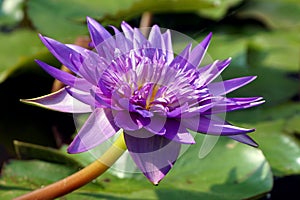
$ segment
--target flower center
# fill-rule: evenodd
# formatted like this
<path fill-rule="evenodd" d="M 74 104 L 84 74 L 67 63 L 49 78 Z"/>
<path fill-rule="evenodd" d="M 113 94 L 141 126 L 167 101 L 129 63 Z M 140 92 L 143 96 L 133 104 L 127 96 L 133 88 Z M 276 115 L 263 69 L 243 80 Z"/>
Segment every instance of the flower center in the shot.
<path fill-rule="evenodd" d="M 152 89 L 149 95 L 148 96 L 146 103 L 146 109 L 149 110 L 151 106 L 150 103 L 154 101 L 157 93 L 160 87 L 159 85 L 155 84 L 152 86 Z"/>
<path fill-rule="evenodd" d="M 145 109 L 149 110 L 154 104 L 159 103 L 155 101 L 159 98 L 163 98 L 165 89 L 163 88 L 166 88 L 156 83 L 146 83 L 146 84 L 140 87 L 135 91 L 133 93 L 131 99 L 131 103 L 138 105 L 144 108 Z"/>

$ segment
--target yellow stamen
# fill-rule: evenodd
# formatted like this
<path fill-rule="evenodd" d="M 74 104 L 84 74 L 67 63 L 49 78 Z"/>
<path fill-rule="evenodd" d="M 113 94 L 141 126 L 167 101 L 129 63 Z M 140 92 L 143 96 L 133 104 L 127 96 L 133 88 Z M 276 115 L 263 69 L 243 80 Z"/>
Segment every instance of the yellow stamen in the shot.
<path fill-rule="evenodd" d="M 155 84 L 154 84 L 152 88 L 151 95 L 148 96 L 146 103 L 146 109 L 150 109 L 150 105 L 152 101 L 153 102 L 158 91 L 160 87 L 159 85 Z"/>

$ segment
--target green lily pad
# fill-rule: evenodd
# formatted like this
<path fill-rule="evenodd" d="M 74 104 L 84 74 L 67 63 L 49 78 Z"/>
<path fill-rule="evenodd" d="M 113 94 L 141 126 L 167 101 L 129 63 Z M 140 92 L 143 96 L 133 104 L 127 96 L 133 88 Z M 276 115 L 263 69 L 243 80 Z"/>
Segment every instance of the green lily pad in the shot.
<path fill-rule="evenodd" d="M 255 196 L 263 193 L 271 189 L 272 185 L 272 175 L 268 164 L 260 150 L 256 149 L 226 138 L 221 138 L 208 155 L 200 160 L 198 156 L 200 148 L 199 147 L 205 136 L 201 135 L 198 135 L 199 139 L 197 145 L 192 145 L 186 154 L 183 155 L 176 164 L 174 168 L 166 182 L 176 187 L 198 191 L 207 192 L 218 197 L 212 199 L 243 199 Z M 261 182 L 260 186 L 255 186 L 254 182 L 258 181 L 259 178 Z"/>
<path fill-rule="evenodd" d="M 232 67 L 223 73 L 223 77 L 225 77 L 225 79 L 242 76 L 257 76 L 257 79 L 250 83 L 250 84 L 231 93 L 229 96 L 238 96 L 242 97 L 253 96 L 262 96 L 266 101 L 265 106 L 272 106 L 280 104 L 287 102 L 293 98 L 298 92 L 298 88 L 299 82 L 295 79 L 289 77 L 287 72 L 280 70 L 268 67 L 261 67 L 245 69 L 242 70 L 236 67 Z M 234 77 L 233 74 L 237 74 Z"/>
<path fill-rule="evenodd" d="M 85 22 L 85 18 L 87 15 L 93 17 L 98 17 L 102 15 L 113 11 L 114 7 L 118 7 L 120 5 L 112 3 L 114 1 L 100 1 L 103 3 L 94 0 L 90 1 L 86 1 L 82 0 L 76 1 L 69 0 L 63 1 L 56 1 L 52 0 L 48 1 L 31 0 L 27 2 L 28 10 L 28 14 L 32 22 L 39 32 L 45 34 L 54 38 L 58 37 L 71 40 L 72 39 L 79 35 L 86 34 L 87 32 L 87 28 Z M 126 3 L 122 5 L 125 6 L 128 4 Z"/>
<path fill-rule="evenodd" d="M 7 200 L 22 194 L 28 192 L 33 188 L 38 188 L 42 186 L 46 185 L 61 179 L 75 172 L 75 170 L 71 168 L 58 164 L 51 163 L 34 160 L 23 161 L 15 160 L 5 165 L 4 168 L 5 169 L 0 180 L 0 195 L 1 199 Z"/>
<path fill-rule="evenodd" d="M 242 2 L 241 0 L 223 0 L 219 1 L 215 1 L 215 6 L 211 8 L 205 9 L 200 10 L 198 13 L 202 16 L 215 20 L 219 20 L 223 18 L 227 12 L 229 8 L 230 8 Z"/>
<path fill-rule="evenodd" d="M 74 169 L 78 169 L 84 167 L 83 165 L 78 162 L 74 159 L 73 159 L 69 156 L 64 155 L 62 152 L 56 149 L 39 145 L 24 142 L 18 141 L 14 141 L 15 150 L 18 157 L 18 158 L 23 159 L 37 159 L 55 163 L 64 164 L 73 167 Z"/>
<path fill-rule="evenodd" d="M 298 0 L 271 0 L 273 1 L 267 0 L 253 0 L 247 2 L 247 3 L 238 14 L 241 18 L 253 18 L 261 21 L 271 28 L 282 29 L 295 29 L 293 28 L 299 29 L 300 27 L 299 16 L 300 18 L 300 4 Z"/>
<path fill-rule="evenodd" d="M 248 44 L 247 37 L 243 36 L 236 35 L 224 34 L 214 33 L 216 34 L 213 34 L 211 42 L 207 52 L 208 56 L 209 56 L 214 60 L 219 60 L 226 59 L 230 57 L 232 58 L 231 66 L 236 66 L 240 68 L 244 68 L 247 67 L 247 52 Z M 232 70 L 230 68 L 230 66 L 228 70 Z"/>
<path fill-rule="evenodd" d="M 242 0 L 211 0 L 213 1 L 205 0 L 166 0 L 159 0 L 155 1 L 144 0 L 136 2 L 129 10 L 118 12 L 115 18 L 128 15 L 133 17 L 141 14 L 146 11 L 149 11 L 155 13 L 185 12 L 195 12 L 202 16 L 213 19 L 221 19 L 225 15 L 227 10 L 232 6 L 238 4 Z"/>
<path fill-rule="evenodd" d="M 295 174 L 300 174 L 300 144 L 298 140 L 294 137 L 283 132 L 284 130 L 285 120 L 278 120 L 274 121 L 261 123 L 256 125 L 256 133 L 251 134 L 255 140 L 259 143 L 260 147 L 259 147 L 263 152 L 269 162 L 273 172 L 277 176 L 285 176 Z"/>
<path fill-rule="evenodd" d="M 40 59 L 54 66 L 60 66 L 61 64 L 45 49 L 33 55 L 24 57 L 17 63 L 8 68 L 2 74 L 2 79 L 0 82 L 0 92 L 2 97 L 6 97 L 0 99 L 0 104 L 6 106 L 2 106 L 2 114 L 0 117 L 0 137 L 1 145 L 5 146 L 6 150 L 11 156 L 15 156 L 13 145 L 13 140 L 17 139 L 22 141 L 26 141 L 32 143 L 49 146 L 57 146 L 53 136 L 53 127 L 62 122 L 64 127 L 69 124 L 70 120 L 68 120 L 70 116 L 68 116 L 62 113 L 57 113 L 32 107 L 24 104 L 20 102 L 20 99 L 30 98 L 43 95 L 49 93 L 54 79 L 50 76 L 35 63 L 34 59 Z M 67 133 L 74 131 L 72 129 L 64 131 Z M 60 119 L 58 119 L 63 116 L 66 116 Z"/>
<path fill-rule="evenodd" d="M 292 42 L 299 37 L 293 34 L 291 34 L 287 42 L 272 42 L 281 39 L 282 33 L 273 34 L 264 42 L 258 42 L 268 37 L 268 34 L 255 34 L 253 37 L 227 34 L 214 34 L 210 45 L 208 51 L 209 56 L 214 60 L 219 59 L 225 59 L 232 56 L 232 61 L 228 68 L 220 75 L 223 80 L 244 76 L 257 76 L 258 78 L 248 85 L 235 91 L 227 96 L 238 96 L 242 97 L 253 96 L 263 96 L 266 100 L 266 105 L 269 106 L 280 104 L 289 100 L 298 93 L 298 80 L 289 76 L 289 73 L 296 71 L 298 57 L 296 55 L 298 51 L 298 47 Z M 285 44 L 291 44 L 290 47 L 286 47 L 283 49 L 290 49 L 288 52 L 281 52 L 277 51 Z M 296 57 L 289 58 L 289 53 L 291 53 Z M 256 41 L 256 46 L 249 41 Z M 283 59 L 272 59 L 276 56 Z M 267 59 L 264 58 L 267 54 Z M 273 35 L 273 40 L 271 39 Z M 250 44 L 252 45 L 250 49 Z"/>
<path fill-rule="evenodd" d="M 292 134 L 294 134 L 300 136 L 300 116 L 298 111 L 298 115 L 293 116 L 292 118 L 288 119 L 285 125 L 285 129 L 284 130 L 289 133 Z"/>
<path fill-rule="evenodd" d="M 87 34 L 87 30 L 85 22 L 86 15 L 97 19 L 101 21 L 103 25 L 111 24 L 118 25 L 123 20 L 129 20 L 140 15 L 145 11 L 160 12 L 182 12 L 199 10 L 214 6 L 214 1 L 202 0 L 196 0 L 198 1 L 190 0 L 186 1 L 180 0 L 172 1 L 174 0 L 161 0 L 157 1 L 141 0 L 128 0 L 120 1 L 116 0 L 104 1 L 93 0 L 87 1 L 83 0 L 73 1 L 74 0 L 56 1 L 53 0 L 45 2 L 37 0 L 30 0 L 28 3 L 28 14 L 35 27 L 42 33 L 55 38 L 59 37 L 68 39 L 83 34 Z"/>
<path fill-rule="evenodd" d="M 10 1 L 4 0 L 6 1 L 1 0 L 0 3 L 0 26 L 3 26 L 9 29 L 9 27 L 13 27 L 14 26 L 21 21 L 23 17 L 23 13 L 22 9 L 23 3 L 22 1 Z"/>
<path fill-rule="evenodd" d="M 300 38 L 299 31 L 289 31 L 283 30 L 285 31 L 281 31 L 265 32 L 256 34 L 249 42 L 249 49 L 248 60 L 250 65 L 255 67 L 266 66 L 285 71 L 294 72 L 299 72 L 299 52 Z"/>
<path fill-rule="evenodd" d="M 297 123 L 297 115 L 299 114 L 300 110 L 300 103 L 289 102 L 284 104 L 268 107 L 261 108 L 263 107 L 261 106 L 245 110 L 241 110 L 228 113 L 226 115 L 227 120 L 239 123 L 255 124 L 264 122 L 269 121 L 274 121 L 282 119 L 286 119 L 287 121 L 286 128 L 289 130 L 296 128 L 299 123 Z M 295 118 L 295 121 L 293 121 L 293 118 Z M 291 119 L 291 124 L 289 123 L 290 121 Z"/>
<path fill-rule="evenodd" d="M 197 144 L 190 146 L 186 152 L 179 158 L 174 167 L 160 184 L 157 188 L 147 181 L 145 177 L 140 174 L 136 174 L 131 178 L 120 179 L 108 173 L 106 173 L 99 177 L 96 182 L 88 185 L 66 196 L 69 199 L 83 198 L 88 199 L 104 198 L 105 199 L 140 199 L 146 197 L 152 199 L 184 198 L 188 196 L 191 199 L 197 199 L 201 198 L 210 199 L 243 199 L 255 196 L 259 196 L 269 191 L 272 187 L 272 175 L 268 163 L 260 150 L 247 146 L 225 138 L 220 139 L 209 154 L 204 158 L 200 159 L 198 156 L 200 147 L 204 139 L 203 135 L 196 136 Z M 0 183 L 1 190 L 0 195 L 1 199 L 8 199 L 19 195 L 33 189 L 57 180 L 73 172 L 73 170 L 68 166 L 40 161 L 12 161 L 4 167 L 3 174 Z M 7 189 L 11 190 L 10 194 Z"/>
<path fill-rule="evenodd" d="M 14 66 L 19 65 L 28 57 L 36 54 L 45 48 L 39 39 L 37 33 L 32 31 L 24 30 L 19 30 L 21 31 L 16 31 L 9 34 L 0 33 L 0 42 L 1 46 L 0 51 L 0 59 L 1 63 L 0 72 L 0 83 L 4 81 L 7 77 L 9 72 Z"/>
<path fill-rule="evenodd" d="M 247 127 L 256 127 L 256 132 L 250 134 L 256 141 L 269 162 L 273 171 L 276 176 L 285 176 L 297 174 L 300 174 L 300 141 L 298 137 L 300 120 L 299 116 L 300 108 L 300 104 L 291 102 L 286 104 L 270 107 L 253 109 L 233 112 L 227 114 L 227 119 L 235 124 L 238 122 L 241 123 L 248 123 Z"/>

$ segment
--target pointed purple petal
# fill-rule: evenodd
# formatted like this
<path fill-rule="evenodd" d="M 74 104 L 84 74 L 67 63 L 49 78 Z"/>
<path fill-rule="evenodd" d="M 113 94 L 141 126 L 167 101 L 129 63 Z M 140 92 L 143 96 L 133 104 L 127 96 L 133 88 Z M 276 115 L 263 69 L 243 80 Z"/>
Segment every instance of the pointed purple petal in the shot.
<path fill-rule="evenodd" d="M 263 100 L 263 97 L 243 97 L 241 98 L 223 98 L 228 101 L 230 102 L 228 103 L 239 104 L 250 103 L 252 102 L 259 101 Z"/>
<path fill-rule="evenodd" d="M 263 104 L 266 101 L 261 97 L 251 97 L 249 98 L 223 98 L 223 100 L 218 101 L 216 105 L 212 108 L 204 112 L 203 114 L 215 114 L 220 113 L 229 112 L 237 110 L 250 108 L 256 106 Z"/>
<path fill-rule="evenodd" d="M 121 23 L 121 27 L 126 38 L 130 40 L 128 41 L 132 41 L 133 39 L 133 28 L 128 24 L 124 21 Z"/>
<path fill-rule="evenodd" d="M 166 133 L 163 136 L 173 141 L 178 142 L 184 144 L 194 144 L 196 143 L 193 137 L 188 131 L 185 126 L 175 119 L 168 119 L 165 124 Z"/>
<path fill-rule="evenodd" d="M 179 68 L 180 69 L 185 67 L 189 57 L 192 45 L 193 44 L 188 44 L 190 45 L 187 45 L 185 49 L 178 55 L 177 55 L 174 59 L 170 64 L 170 68 L 171 67 Z"/>
<path fill-rule="evenodd" d="M 247 129 L 234 126 L 230 124 L 224 120 L 219 117 L 215 116 L 211 115 L 213 116 L 199 116 L 191 118 L 183 119 L 182 122 L 186 128 L 187 128 L 193 131 L 200 132 L 205 134 L 216 135 L 227 135 L 225 136 L 243 134 L 247 133 L 252 132 L 255 130 L 253 129 Z"/>
<path fill-rule="evenodd" d="M 147 130 L 153 133 L 154 134 L 158 135 L 162 135 L 165 134 L 166 130 L 164 126 L 165 126 L 166 120 L 167 120 L 166 117 L 160 116 L 162 117 L 156 116 L 152 116 L 154 117 L 150 118 L 151 121 L 150 122 L 147 126 L 143 127 Z"/>
<path fill-rule="evenodd" d="M 212 35 L 212 33 L 210 33 L 205 39 L 192 50 L 190 55 L 189 62 L 195 68 L 199 66 L 204 57 L 209 45 Z"/>
<path fill-rule="evenodd" d="M 139 29 L 135 28 L 133 30 L 133 49 L 138 50 L 142 49 L 149 45 L 149 43 L 147 39 L 145 37 L 141 32 Z"/>
<path fill-rule="evenodd" d="M 166 52 L 165 51 L 166 56 L 167 64 L 170 64 L 174 58 L 174 53 L 173 51 L 172 42 L 170 30 L 167 30 L 166 32 L 162 34 L 163 39 L 164 41 Z"/>
<path fill-rule="evenodd" d="M 125 109 L 121 108 L 117 105 L 112 103 L 112 99 L 105 97 L 105 96 L 98 93 L 93 90 L 91 90 L 91 94 L 95 99 L 99 105 L 99 107 L 103 107 L 112 108 L 110 109 L 121 111 L 119 110 L 123 110 Z"/>
<path fill-rule="evenodd" d="M 72 49 L 77 52 L 79 53 L 77 54 L 71 54 L 70 56 L 70 60 L 73 65 L 77 67 L 78 71 L 77 74 L 84 78 L 91 83 L 95 85 L 97 84 L 99 75 L 103 72 L 103 70 L 107 68 L 108 64 L 104 58 L 99 55 L 95 52 L 76 45 L 70 44 L 66 44 L 66 46 Z"/>
<path fill-rule="evenodd" d="M 78 72 L 78 67 L 73 64 L 70 60 L 70 56 L 73 54 L 76 55 L 79 53 L 66 45 L 59 42 L 53 39 L 39 35 L 41 40 L 44 44 L 55 57 L 64 65 L 72 71 L 77 74 Z"/>
<path fill-rule="evenodd" d="M 144 126 L 150 123 L 150 119 L 149 118 L 145 118 L 140 115 L 136 113 L 132 113 L 126 110 L 124 111 L 118 111 L 115 115 L 114 117 L 115 123 L 117 126 L 125 130 L 132 131 L 134 131 L 140 129 Z"/>
<path fill-rule="evenodd" d="M 112 116 L 110 115 L 110 111 L 104 109 L 98 108 L 93 111 L 93 112 L 89 117 L 85 123 L 68 148 L 68 153 L 78 153 L 90 150 L 100 144 L 114 135 L 118 130 L 115 125 L 114 125 Z"/>
<path fill-rule="evenodd" d="M 242 135 L 238 135 L 226 136 L 228 137 L 242 143 L 255 147 L 258 147 L 258 144 L 249 136 L 245 134 L 240 134 Z"/>
<path fill-rule="evenodd" d="M 161 135 L 166 138 L 180 143 L 187 144 L 194 144 L 195 142 L 193 137 L 187 130 L 178 120 L 174 119 L 167 118 L 162 116 L 155 116 L 151 118 L 150 117 L 151 121 L 147 126 L 144 126 L 145 129 L 152 133 L 156 135 Z"/>
<path fill-rule="evenodd" d="M 178 157 L 181 147 L 180 143 L 174 142 L 165 138 L 161 136 L 151 134 L 144 129 L 134 132 L 126 133 L 125 131 L 124 137 L 127 147 L 132 158 L 138 167 L 151 182 L 156 185 L 160 182 L 173 166 Z"/>
<path fill-rule="evenodd" d="M 128 40 L 129 39 L 125 37 L 123 33 L 122 33 L 116 28 L 112 26 L 111 26 L 113 29 L 115 33 L 114 37 L 115 37 L 116 44 L 116 48 L 117 48 L 121 51 L 119 56 L 126 54 L 128 54 L 133 47 L 132 44 L 132 42 Z"/>
<path fill-rule="evenodd" d="M 227 106 L 227 108 L 226 112 L 229 112 L 242 109 L 245 109 L 257 106 L 262 104 L 265 103 L 265 100 L 261 100 L 261 101 L 254 102 L 244 103 L 240 105 L 236 104 L 238 105 L 231 105 Z M 261 99 L 263 98 L 258 98 Z"/>
<path fill-rule="evenodd" d="M 21 101 L 30 104 L 39 106 L 52 110 L 69 113 L 85 113 L 92 112 L 92 110 L 91 106 L 80 101 L 79 101 L 73 97 L 67 92 L 65 88 L 51 94 L 36 98 L 23 100 Z"/>
<path fill-rule="evenodd" d="M 152 47 L 156 48 L 160 50 L 165 49 L 164 42 L 162 36 L 162 35 L 158 26 L 156 25 L 154 25 L 151 30 L 149 34 L 149 38 L 148 39 L 151 45 L 151 47 Z"/>
<path fill-rule="evenodd" d="M 101 25 L 96 21 L 93 19 L 89 17 L 87 17 L 87 22 L 89 31 L 93 45 L 96 49 L 99 54 L 100 55 L 110 61 L 114 58 L 113 57 L 115 46 L 115 41 L 114 39 L 108 31 Z"/>
<path fill-rule="evenodd" d="M 70 59 L 73 64 L 74 62 L 74 65 L 79 66 L 79 73 L 81 77 L 85 79 L 89 82 L 94 85 L 96 85 L 98 80 L 97 79 L 95 76 L 95 68 L 97 66 L 98 68 L 98 64 L 94 65 L 97 59 L 93 59 L 93 57 L 92 56 L 88 56 L 85 58 L 81 55 L 71 55 Z M 91 66 L 94 67 L 94 68 L 92 71 Z"/>
<path fill-rule="evenodd" d="M 176 108 L 170 112 L 167 112 L 167 116 L 171 118 L 175 117 L 179 117 L 180 116 L 184 113 L 189 109 L 188 104 L 189 103 L 184 103 L 183 105 Z"/>
<path fill-rule="evenodd" d="M 72 49 L 77 52 L 78 52 L 78 54 L 74 54 L 74 55 L 79 56 L 79 55 L 84 59 L 88 59 L 90 57 L 94 58 L 92 59 L 98 58 L 96 59 L 101 59 L 101 57 L 98 53 L 93 50 L 90 50 L 83 47 L 72 44 L 66 44 L 66 46 Z"/>
<path fill-rule="evenodd" d="M 84 52 L 87 51 L 89 50 L 85 48 L 74 44 L 65 44 L 66 46 L 81 54 L 82 54 L 86 53 Z"/>
<path fill-rule="evenodd" d="M 89 17 L 87 17 L 87 21 L 88 27 L 92 41 L 95 47 L 97 48 L 97 46 L 107 39 L 112 37 L 110 33 L 102 26 L 96 21 L 93 19 Z"/>
<path fill-rule="evenodd" d="M 60 70 L 45 63 L 41 61 L 37 60 L 36 61 L 45 71 L 51 75 L 51 76 L 67 85 L 71 86 L 83 91 L 89 91 L 92 86 L 92 84 L 91 84 L 84 79 L 76 77 L 71 74 Z"/>
<path fill-rule="evenodd" d="M 256 79 L 256 76 L 249 76 L 247 77 L 236 78 L 234 79 L 228 80 L 221 82 L 212 83 L 208 85 L 209 90 L 212 95 L 224 95 L 233 91 L 251 82 L 255 79 Z"/>
<path fill-rule="evenodd" d="M 88 105 L 93 108 L 98 107 L 102 107 L 102 106 L 98 104 L 95 100 L 95 99 L 91 94 L 90 92 L 84 92 L 71 87 L 67 87 L 65 88 L 68 93 L 73 97 L 78 100 Z"/>
<path fill-rule="evenodd" d="M 228 59 L 221 61 L 218 60 L 211 64 L 206 66 L 199 69 L 199 78 L 196 80 L 195 85 L 198 87 L 205 86 L 212 82 L 215 78 L 221 74 L 224 69 L 230 64 L 231 58 L 228 58 Z"/>
<path fill-rule="evenodd" d="M 197 103 L 201 105 L 195 105 L 192 107 L 187 109 L 186 112 L 182 113 L 181 116 L 183 118 L 188 118 L 196 116 L 199 116 L 199 114 L 204 112 L 210 109 L 216 104 L 216 100 L 212 99 L 202 104 L 201 102 Z"/>

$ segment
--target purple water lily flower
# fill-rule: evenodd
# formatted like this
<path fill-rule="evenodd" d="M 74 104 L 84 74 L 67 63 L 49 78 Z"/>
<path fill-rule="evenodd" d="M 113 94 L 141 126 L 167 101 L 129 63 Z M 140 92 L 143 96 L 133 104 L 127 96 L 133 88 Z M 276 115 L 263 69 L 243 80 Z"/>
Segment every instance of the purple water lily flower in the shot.
<path fill-rule="evenodd" d="M 151 28 L 148 39 L 137 28 L 133 28 L 123 21 L 121 25 L 123 33 L 112 27 L 116 35 L 113 36 L 94 20 L 88 17 L 87 21 L 94 51 L 74 45 L 64 44 L 44 36 L 40 36 L 41 40 L 49 50 L 60 62 L 71 70 L 75 75 L 67 73 L 38 60 L 36 62 L 46 71 L 55 78 L 63 82 L 66 86 L 57 92 L 38 98 L 25 100 L 29 103 L 41 106 L 58 111 L 72 113 L 91 113 L 89 117 L 68 148 L 68 153 L 78 153 L 92 149 L 114 135 L 119 129 L 123 129 L 125 142 L 132 158 L 138 167 L 153 184 L 158 184 L 173 166 L 179 155 L 181 144 L 195 144 L 194 139 L 189 130 L 205 134 L 229 137 L 240 142 L 253 146 L 258 145 L 246 134 L 255 130 L 236 127 L 222 119 L 218 114 L 256 106 L 264 102 L 261 97 L 239 98 L 227 98 L 225 95 L 247 84 L 256 78 L 252 76 L 239 78 L 218 82 L 213 82 L 230 63 L 230 59 L 218 61 L 203 67 L 199 67 L 209 45 L 212 34 L 208 35 L 200 44 L 193 48 L 190 44 L 178 55 L 174 58 L 170 30 L 162 33 L 157 25 Z"/>

